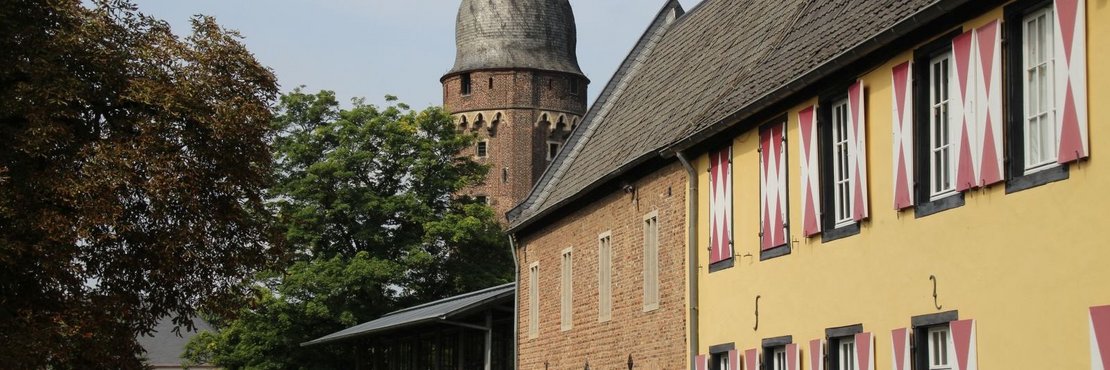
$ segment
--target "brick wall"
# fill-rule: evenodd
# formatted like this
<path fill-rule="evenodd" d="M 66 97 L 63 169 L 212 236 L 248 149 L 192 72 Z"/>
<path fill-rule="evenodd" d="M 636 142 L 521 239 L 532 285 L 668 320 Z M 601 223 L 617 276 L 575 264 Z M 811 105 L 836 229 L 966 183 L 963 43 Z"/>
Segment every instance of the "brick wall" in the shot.
<path fill-rule="evenodd" d="M 502 222 L 504 214 L 527 195 L 547 166 L 547 142 L 551 140 L 562 142 L 586 110 L 586 79 L 576 75 L 525 70 L 471 71 L 471 94 L 463 95 L 461 89 L 462 75 L 447 76 L 443 80 L 444 106 L 460 123 L 465 115 L 467 125 L 460 128 L 488 141 L 488 156 L 477 161 L 491 166 L 486 182 L 465 190 L 462 194 L 487 196 Z M 570 78 L 579 81 L 578 94 L 570 94 Z M 475 156 L 475 148 L 469 148 L 461 154 Z M 508 168 L 507 180 L 502 174 Z M 483 118 L 483 122 L 478 122 L 479 113 Z M 561 117 L 564 125 L 557 124 Z"/>
<path fill-rule="evenodd" d="M 618 190 L 531 233 L 519 236 L 520 271 L 519 332 L 519 370 L 582 369 L 588 360 L 591 369 L 606 370 L 627 369 L 628 356 L 632 356 L 636 369 L 683 369 L 686 365 L 686 270 L 685 201 L 686 173 L 679 163 L 672 163 L 630 184 L 636 188 L 635 196 Z M 658 210 L 659 238 L 660 306 L 646 313 L 643 309 L 643 216 Z M 598 235 L 607 231 L 612 232 L 612 280 L 613 306 L 611 321 L 598 321 Z M 560 309 L 560 280 L 561 252 L 568 247 L 573 247 L 574 300 L 573 329 L 561 332 Z M 529 265 L 539 261 L 540 278 L 539 283 L 539 335 L 529 340 Z"/>

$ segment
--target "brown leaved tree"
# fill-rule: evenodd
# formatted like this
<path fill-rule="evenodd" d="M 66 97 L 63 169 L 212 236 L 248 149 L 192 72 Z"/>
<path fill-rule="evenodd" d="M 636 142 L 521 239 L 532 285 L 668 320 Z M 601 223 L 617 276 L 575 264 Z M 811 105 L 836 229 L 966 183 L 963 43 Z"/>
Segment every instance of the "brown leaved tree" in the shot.
<path fill-rule="evenodd" d="M 243 46 L 237 33 L 220 28 L 211 18 L 195 17 L 191 37 L 177 38 L 166 23 L 143 15 L 123 0 L 101 0 L 86 8 L 79 0 L 7 0 L 0 7 L 0 368 L 141 368 L 136 335 L 148 333 L 157 321 L 167 316 L 183 326 L 200 310 L 220 315 L 240 308 L 253 275 L 284 254 L 263 202 L 272 164 L 267 142 L 272 134 L 270 106 L 278 92 L 275 77 Z"/>

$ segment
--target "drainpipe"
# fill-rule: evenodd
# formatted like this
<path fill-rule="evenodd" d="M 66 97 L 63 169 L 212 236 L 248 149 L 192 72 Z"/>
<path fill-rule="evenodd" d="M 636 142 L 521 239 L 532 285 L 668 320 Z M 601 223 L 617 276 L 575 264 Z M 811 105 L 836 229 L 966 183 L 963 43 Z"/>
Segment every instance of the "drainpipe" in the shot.
<path fill-rule="evenodd" d="M 697 173 L 682 151 L 676 151 L 676 156 L 687 171 L 688 179 L 688 202 L 687 209 L 688 231 L 688 276 L 689 306 L 690 328 L 689 339 L 691 362 L 698 353 L 699 345 L 698 337 L 699 333 L 698 308 L 698 255 L 697 251 L 698 197 L 698 180 Z"/>
<path fill-rule="evenodd" d="M 516 241 L 515 234 L 510 234 L 509 239 L 514 265 L 514 278 L 515 286 L 513 314 L 513 328 L 511 357 L 512 359 L 512 369 L 517 369 L 518 365 L 517 350 L 518 352 L 519 321 L 520 279 L 520 265 L 516 249 Z"/>

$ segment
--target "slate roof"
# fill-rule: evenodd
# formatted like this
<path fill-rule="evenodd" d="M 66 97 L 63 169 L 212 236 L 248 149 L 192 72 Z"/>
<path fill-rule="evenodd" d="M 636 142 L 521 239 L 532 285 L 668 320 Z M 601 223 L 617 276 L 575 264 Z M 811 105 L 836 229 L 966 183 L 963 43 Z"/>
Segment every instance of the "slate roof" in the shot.
<path fill-rule="evenodd" d="M 689 144 L 691 138 L 708 130 L 719 130 L 724 119 L 751 106 L 819 67 L 827 65 L 863 44 L 943 0 L 705 0 L 667 30 L 659 44 L 646 58 L 641 72 L 631 77 L 625 94 L 612 104 L 611 112 L 596 127 L 573 159 L 561 162 L 562 176 L 537 184 L 535 192 L 548 193 L 540 199 L 530 196 L 516 213 L 510 213 L 510 231 L 515 232 L 629 169 L 659 156 L 661 150 L 683 140 Z M 590 112 L 600 108 L 595 103 Z"/>
<path fill-rule="evenodd" d="M 353 337 L 359 336 L 426 323 L 449 319 L 470 314 L 479 309 L 507 301 L 511 301 L 515 293 L 515 282 L 494 287 L 416 306 L 387 314 L 378 319 L 342 330 L 308 342 L 302 343 L 301 347 L 344 340 Z"/>
<path fill-rule="evenodd" d="M 462 0 L 456 22 L 456 42 L 457 52 L 455 65 L 446 75 L 481 69 L 526 68 L 571 73 L 584 76 L 577 62 L 576 49 L 576 27 L 572 9 L 568 0 Z"/>

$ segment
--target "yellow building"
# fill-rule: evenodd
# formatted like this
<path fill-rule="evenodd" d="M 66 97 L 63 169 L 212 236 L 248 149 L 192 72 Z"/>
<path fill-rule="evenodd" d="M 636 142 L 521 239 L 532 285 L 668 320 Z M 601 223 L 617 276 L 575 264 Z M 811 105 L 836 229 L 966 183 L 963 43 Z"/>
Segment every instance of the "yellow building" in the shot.
<path fill-rule="evenodd" d="M 796 20 L 778 31 L 766 55 L 750 66 L 753 80 L 772 74 L 764 83 L 739 83 L 731 97 L 718 100 L 706 125 L 666 150 L 690 158 L 696 174 L 697 213 L 687 216 L 696 228 L 697 274 L 691 282 L 698 292 L 692 306 L 695 368 L 724 369 L 919 369 L 1105 369 L 1110 361 L 1110 247 L 1101 234 L 1110 226 L 1110 164 L 1098 157 L 1110 144 L 1110 68 L 1110 2 L 1104 0 L 1004 1 L 941 1 L 800 1 Z M 868 24 L 868 18 L 888 7 L 918 7 L 892 24 Z M 822 57 L 828 44 L 851 43 L 847 51 Z M 801 67 L 791 66 L 791 57 L 810 61 Z M 777 63 L 788 64 L 786 73 L 775 71 Z"/>

